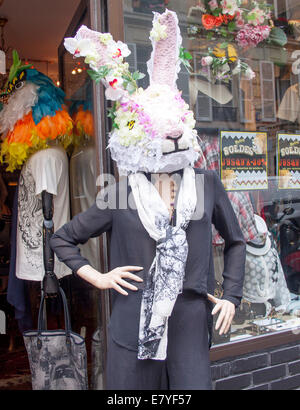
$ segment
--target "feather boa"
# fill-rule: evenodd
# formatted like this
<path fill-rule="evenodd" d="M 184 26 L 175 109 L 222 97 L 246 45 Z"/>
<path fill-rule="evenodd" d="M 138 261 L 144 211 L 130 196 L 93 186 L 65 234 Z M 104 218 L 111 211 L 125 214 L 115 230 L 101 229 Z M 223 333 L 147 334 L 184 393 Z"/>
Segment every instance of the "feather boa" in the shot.
<path fill-rule="evenodd" d="M 8 164 L 7 170 L 12 172 L 16 169 L 19 169 L 32 153 L 48 147 L 48 141 L 58 138 L 66 151 L 73 142 L 73 124 L 68 112 L 64 109 L 62 109 L 53 116 L 45 116 L 36 126 L 31 111 L 16 123 L 12 131 L 8 133 L 1 146 L 0 155 L 0 161 Z"/>
<path fill-rule="evenodd" d="M 12 94 L 7 105 L 4 105 L 4 107 L 0 114 L 0 133 L 4 135 L 9 132 L 12 131 L 16 123 L 24 117 L 31 111 L 33 106 L 37 103 L 38 99 L 38 90 L 39 86 L 33 83 L 26 83 L 21 89 L 16 92 Z"/>

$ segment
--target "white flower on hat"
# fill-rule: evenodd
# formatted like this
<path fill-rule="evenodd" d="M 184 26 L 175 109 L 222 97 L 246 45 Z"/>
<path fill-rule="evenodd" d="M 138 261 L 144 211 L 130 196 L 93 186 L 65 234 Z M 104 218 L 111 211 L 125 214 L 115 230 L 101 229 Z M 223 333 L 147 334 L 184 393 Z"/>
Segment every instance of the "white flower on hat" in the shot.
<path fill-rule="evenodd" d="M 112 36 L 110 33 L 99 33 L 100 42 L 105 45 L 109 45 L 107 44 L 113 41 L 113 37 Z"/>
<path fill-rule="evenodd" d="M 66 38 L 64 42 L 64 45 L 67 50 L 76 57 L 81 57 L 92 56 L 96 57 L 96 51 L 93 43 L 88 39 L 87 39 Z"/>
<path fill-rule="evenodd" d="M 105 95 L 107 99 L 114 101 L 118 100 L 123 96 L 125 92 L 123 88 L 119 88 L 121 87 L 123 82 L 122 78 L 115 77 L 111 76 L 109 76 L 105 79 L 108 85 L 108 86 L 105 92 Z"/>
<path fill-rule="evenodd" d="M 117 60 L 125 58 L 131 54 L 131 52 L 126 44 L 120 41 L 117 42 L 109 43 L 108 46 L 112 55 L 112 58 Z"/>
<path fill-rule="evenodd" d="M 167 37 L 167 32 L 166 34 L 167 27 L 166 25 L 162 25 L 157 19 L 153 24 L 153 27 L 150 33 L 150 39 L 154 41 L 158 41 Z"/>

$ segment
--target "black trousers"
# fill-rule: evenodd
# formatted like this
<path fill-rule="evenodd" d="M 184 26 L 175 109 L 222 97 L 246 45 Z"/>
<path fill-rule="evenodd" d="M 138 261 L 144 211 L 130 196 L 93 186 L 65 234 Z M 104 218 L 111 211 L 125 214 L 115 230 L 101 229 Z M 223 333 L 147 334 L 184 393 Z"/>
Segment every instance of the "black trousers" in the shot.
<path fill-rule="evenodd" d="M 191 292 L 185 292 L 178 296 L 168 324 L 168 340 L 167 357 L 165 361 L 150 360 L 137 360 L 137 352 L 129 350 L 117 343 L 110 337 L 108 346 L 106 376 L 106 389 L 111 390 L 201 390 L 208 390 L 212 389 L 209 355 L 209 347 L 207 317 L 207 299 Z"/>

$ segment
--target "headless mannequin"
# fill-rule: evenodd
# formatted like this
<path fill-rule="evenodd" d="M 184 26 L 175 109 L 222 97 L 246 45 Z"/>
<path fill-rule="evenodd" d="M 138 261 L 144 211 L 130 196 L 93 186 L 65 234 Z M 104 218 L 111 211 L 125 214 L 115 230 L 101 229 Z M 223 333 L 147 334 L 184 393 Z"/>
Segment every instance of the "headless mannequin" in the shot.
<path fill-rule="evenodd" d="M 69 209 L 68 160 L 65 151 L 60 147 L 53 143 L 49 148 L 41 150 L 33 154 L 24 165 L 21 172 L 19 184 L 18 205 L 18 231 L 16 267 L 16 275 L 19 279 L 26 280 L 30 280 L 43 281 L 44 277 L 45 269 L 43 256 L 44 252 L 43 245 L 43 222 L 46 213 L 46 219 L 50 219 L 50 210 L 52 205 L 46 205 L 45 198 L 45 193 L 52 194 L 50 201 L 56 209 L 52 216 L 55 229 L 61 226 L 69 220 Z M 71 274 L 70 270 L 62 264 L 55 258 L 55 262 L 56 274 L 58 278 Z"/>
<path fill-rule="evenodd" d="M 76 273 L 80 277 L 99 289 L 113 289 L 125 296 L 128 296 L 128 292 L 122 288 L 124 287 L 136 292 L 138 288 L 125 280 L 127 278 L 139 282 L 144 282 L 139 276 L 132 274 L 131 271 L 137 272 L 143 270 L 143 267 L 137 266 L 126 266 L 118 267 L 105 274 L 101 273 L 89 265 L 83 265 Z M 220 335 L 227 333 L 230 328 L 235 312 L 235 307 L 233 303 L 224 299 L 219 299 L 210 294 L 207 294 L 208 299 L 215 305 L 211 313 L 214 315 L 219 312 L 215 327 L 219 332 Z M 169 174 L 158 174 L 159 178 L 156 179 L 154 183 L 163 200 L 165 201 L 168 208 L 171 222 L 174 208 L 175 193 L 177 189 L 177 185 L 175 185 L 176 178 L 170 178 Z"/>

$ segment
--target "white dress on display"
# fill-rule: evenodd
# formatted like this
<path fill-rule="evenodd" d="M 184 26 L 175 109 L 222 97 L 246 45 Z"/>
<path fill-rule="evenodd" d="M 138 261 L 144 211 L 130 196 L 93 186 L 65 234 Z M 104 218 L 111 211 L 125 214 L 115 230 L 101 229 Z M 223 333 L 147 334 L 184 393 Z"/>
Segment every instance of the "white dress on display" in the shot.
<path fill-rule="evenodd" d="M 55 146 L 39 151 L 32 155 L 24 165 L 21 171 L 19 181 L 18 206 L 17 243 L 16 268 L 16 275 L 18 279 L 37 281 L 42 281 L 45 273 L 43 258 L 43 223 L 44 219 L 42 205 L 42 196 L 41 194 L 44 190 L 53 195 L 53 215 L 54 229 L 55 231 L 70 220 L 68 159 L 64 150 L 60 146 Z M 63 263 L 59 262 L 55 255 L 54 272 L 59 279 L 72 273 L 70 269 Z"/>

